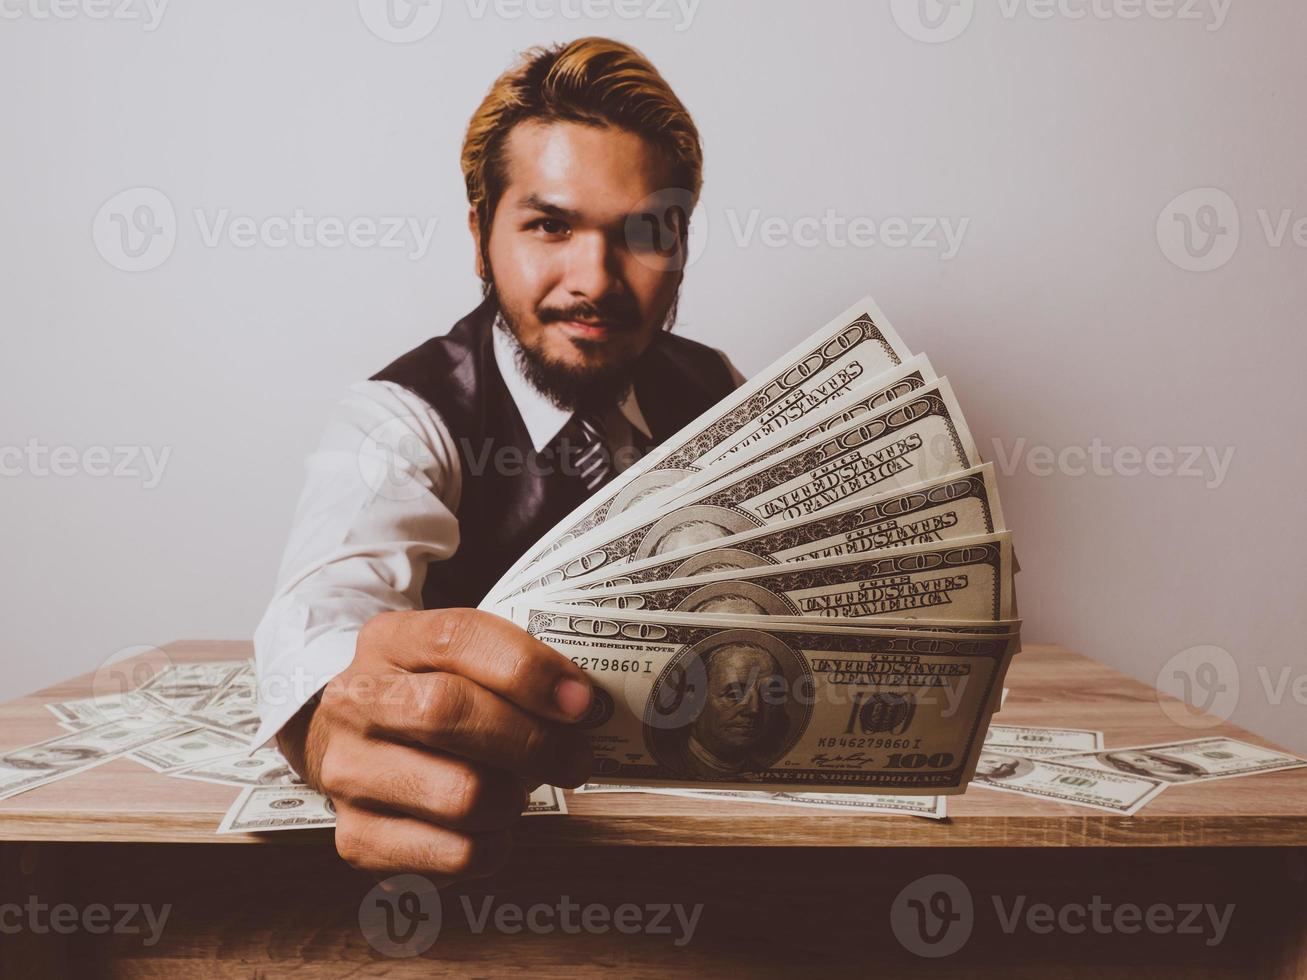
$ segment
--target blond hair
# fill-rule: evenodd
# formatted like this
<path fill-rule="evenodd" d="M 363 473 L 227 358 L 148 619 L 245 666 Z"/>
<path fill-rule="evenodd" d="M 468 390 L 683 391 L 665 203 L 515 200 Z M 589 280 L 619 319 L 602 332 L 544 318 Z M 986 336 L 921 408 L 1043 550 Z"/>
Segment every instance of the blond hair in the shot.
<path fill-rule="evenodd" d="M 503 148 L 512 127 L 527 120 L 576 122 L 587 125 L 620 127 L 639 135 L 663 153 L 670 166 L 675 186 L 689 193 L 692 210 L 702 185 L 702 151 L 698 131 L 688 111 L 653 65 L 638 50 L 609 38 L 588 37 L 549 47 L 535 47 L 523 53 L 518 62 L 496 80 L 470 120 L 462 147 L 461 164 L 470 206 L 474 209 L 485 253 L 492 221 L 506 182 Z"/>

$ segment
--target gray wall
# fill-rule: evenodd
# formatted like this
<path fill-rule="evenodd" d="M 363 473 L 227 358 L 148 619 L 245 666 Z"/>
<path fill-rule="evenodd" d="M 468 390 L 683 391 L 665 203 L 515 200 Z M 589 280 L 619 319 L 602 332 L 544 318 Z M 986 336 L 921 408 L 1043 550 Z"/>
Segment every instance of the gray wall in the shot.
<path fill-rule="evenodd" d="M 704 249 L 688 274 L 681 330 L 725 348 L 748 374 L 870 290 L 907 341 L 952 377 L 981 447 L 1002 468 L 1004 503 L 1025 570 L 1018 581 L 1029 641 L 1058 641 L 1175 692 L 1183 682 L 1235 721 L 1299 751 L 1307 750 L 1303 503 L 1307 274 L 1307 93 L 1307 6 L 1293 0 L 1139 4 L 1130 0 L 1023 0 L 784 3 L 669 0 L 446 0 L 415 9 L 409 26 L 392 27 L 382 3 L 247 2 L 105 6 L 81 0 L 53 19 L 48 0 L 9 0 L 0 32 L 4 380 L 0 429 L 5 555 L 0 696 L 9 697 L 95 666 L 124 647 L 187 637 L 248 638 L 269 593 L 308 451 L 339 392 L 466 312 L 477 299 L 457 158 L 462 128 L 479 97 L 516 49 L 595 32 L 635 42 L 660 66 L 695 114 L 705 138 Z M 397 249 L 369 243 L 367 222 L 397 217 L 433 229 L 428 243 L 406 230 Z M 300 212 L 320 237 L 282 247 L 278 223 Z M 139 256 L 124 252 L 121 221 L 161 229 Z M 158 478 L 113 447 L 168 454 Z M 932 223 L 919 248 L 899 240 L 895 219 Z M 354 243 L 327 245 L 354 219 Z"/>

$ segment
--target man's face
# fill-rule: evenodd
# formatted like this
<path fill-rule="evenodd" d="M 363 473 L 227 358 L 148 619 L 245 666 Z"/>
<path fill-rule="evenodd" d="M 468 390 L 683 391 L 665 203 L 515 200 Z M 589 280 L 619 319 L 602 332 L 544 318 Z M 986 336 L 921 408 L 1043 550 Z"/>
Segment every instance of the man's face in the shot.
<path fill-rule="evenodd" d="M 768 731 L 772 717 L 778 706 L 774 703 L 780 672 L 773 658 L 764 651 L 748 647 L 735 647 L 721 650 L 711 659 L 707 677 L 708 695 L 704 710 L 695 723 L 695 733 L 701 743 L 718 755 L 729 757 L 747 751 Z"/>
<path fill-rule="evenodd" d="M 487 252 L 494 285 L 503 315 L 548 393 L 572 407 L 615 398 L 629 384 L 631 368 L 661 327 L 679 288 L 679 248 L 667 255 L 668 232 L 659 243 L 629 232 L 647 227 L 638 207 L 648 196 L 671 186 L 670 169 L 659 152 L 637 135 L 621 129 L 564 122 L 526 122 L 512 129 L 505 143 L 506 185 L 493 218 Z M 485 273 L 478 247 L 478 272 Z"/>

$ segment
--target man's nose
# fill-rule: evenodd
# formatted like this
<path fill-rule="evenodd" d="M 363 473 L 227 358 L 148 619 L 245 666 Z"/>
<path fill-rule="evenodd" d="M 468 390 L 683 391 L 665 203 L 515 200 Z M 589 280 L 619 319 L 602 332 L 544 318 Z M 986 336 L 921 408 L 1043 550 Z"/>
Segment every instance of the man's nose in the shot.
<path fill-rule="evenodd" d="M 596 302 L 613 291 L 619 282 L 615 267 L 616 255 L 608 236 L 597 230 L 574 236 L 568 257 L 566 287 L 571 294 Z"/>

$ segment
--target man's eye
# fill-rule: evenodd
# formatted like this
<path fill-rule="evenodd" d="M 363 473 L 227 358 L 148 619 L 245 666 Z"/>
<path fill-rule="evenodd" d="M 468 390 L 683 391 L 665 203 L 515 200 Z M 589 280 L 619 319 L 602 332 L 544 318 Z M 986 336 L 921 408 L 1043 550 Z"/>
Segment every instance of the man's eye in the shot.
<path fill-rule="evenodd" d="M 532 223 L 530 227 L 541 231 L 548 236 L 561 236 L 566 234 L 569 229 L 567 223 L 555 218 L 541 218 Z"/>

